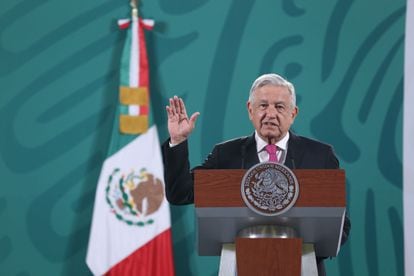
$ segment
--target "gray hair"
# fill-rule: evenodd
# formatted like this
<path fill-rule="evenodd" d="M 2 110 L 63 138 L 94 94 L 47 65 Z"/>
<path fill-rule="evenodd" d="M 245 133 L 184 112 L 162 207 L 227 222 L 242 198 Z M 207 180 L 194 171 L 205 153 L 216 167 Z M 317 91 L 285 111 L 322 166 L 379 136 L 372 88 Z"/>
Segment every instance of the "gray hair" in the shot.
<path fill-rule="evenodd" d="M 256 89 L 260 88 L 264 86 L 269 85 L 285 87 L 287 88 L 291 96 L 291 99 L 292 107 L 296 107 L 296 98 L 295 89 L 292 83 L 288 81 L 279 75 L 272 73 L 270 74 L 265 74 L 258 77 L 253 83 L 250 90 L 249 97 L 249 101 L 250 103 L 253 99 L 253 95 Z"/>

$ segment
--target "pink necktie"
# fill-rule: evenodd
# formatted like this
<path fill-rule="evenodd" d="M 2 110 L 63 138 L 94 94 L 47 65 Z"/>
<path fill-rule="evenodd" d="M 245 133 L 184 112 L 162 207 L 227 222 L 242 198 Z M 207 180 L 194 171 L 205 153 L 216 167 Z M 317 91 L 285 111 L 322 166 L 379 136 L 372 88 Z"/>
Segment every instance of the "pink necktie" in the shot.
<path fill-rule="evenodd" d="M 268 152 L 269 156 L 269 162 L 273 162 L 278 163 L 277 152 L 277 146 L 273 144 L 270 144 L 266 146 L 265 149 Z"/>

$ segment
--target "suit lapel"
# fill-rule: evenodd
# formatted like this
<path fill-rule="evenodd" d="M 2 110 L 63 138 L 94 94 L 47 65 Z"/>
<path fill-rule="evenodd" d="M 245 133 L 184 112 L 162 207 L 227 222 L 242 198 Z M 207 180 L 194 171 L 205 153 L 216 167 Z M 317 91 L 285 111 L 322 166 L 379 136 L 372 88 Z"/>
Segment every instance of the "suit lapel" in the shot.
<path fill-rule="evenodd" d="M 304 151 L 303 145 L 300 141 L 300 137 L 296 136 L 293 132 L 289 132 L 290 135 L 288 143 L 288 151 L 286 156 L 285 165 L 291 169 L 295 169 L 300 168 Z"/>
<path fill-rule="evenodd" d="M 246 140 L 243 145 L 244 149 L 244 163 L 243 168 L 248 169 L 259 162 L 257 151 L 256 142 L 254 136 L 254 132 L 253 135 L 247 137 Z"/>

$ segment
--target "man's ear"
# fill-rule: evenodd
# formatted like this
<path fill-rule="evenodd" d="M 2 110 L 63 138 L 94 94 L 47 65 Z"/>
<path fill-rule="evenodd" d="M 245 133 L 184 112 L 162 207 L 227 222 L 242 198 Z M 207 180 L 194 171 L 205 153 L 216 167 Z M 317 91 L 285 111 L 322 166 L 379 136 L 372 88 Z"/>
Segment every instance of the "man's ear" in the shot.
<path fill-rule="evenodd" d="M 292 112 L 292 119 L 294 120 L 298 114 L 299 110 L 300 109 L 296 106 L 295 106 Z"/>
<path fill-rule="evenodd" d="M 250 120 L 252 120 L 252 107 L 250 101 L 247 101 L 246 105 L 249 117 Z"/>

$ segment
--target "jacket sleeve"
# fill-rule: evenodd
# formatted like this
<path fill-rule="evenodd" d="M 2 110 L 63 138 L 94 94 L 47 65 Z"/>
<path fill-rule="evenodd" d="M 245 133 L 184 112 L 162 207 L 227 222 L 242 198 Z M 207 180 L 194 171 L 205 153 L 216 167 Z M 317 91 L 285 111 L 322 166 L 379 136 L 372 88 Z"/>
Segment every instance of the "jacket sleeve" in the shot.
<path fill-rule="evenodd" d="M 188 143 L 186 140 L 180 144 L 173 147 L 169 147 L 169 140 L 168 140 L 162 144 L 162 153 L 164 168 L 164 175 L 166 196 L 168 201 L 172 204 L 181 205 L 194 203 L 193 176 L 190 170 L 188 151 Z"/>
<path fill-rule="evenodd" d="M 332 146 L 329 145 L 326 154 L 325 168 L 328 169 L 339 169 L 339 162 L 336 156 L 332 147 Z"/>
<path fill-rule="evenodd" d="M 186 140 L 180 144 L 173 147 L 169 147 L 169 140 L 168 140 L 162 144 L 162 152 L 164 168 L 164 175 L 166 195 L 167 199 L 171 204 L 180 205 L 194 203 L 194 182 L 193 171 L 197 169 L 210 169 L 217 168 L 218 158 L 218 151 L 216 146 L 201 166 L 198 166 L 191 170 L 189 160 L 188 142 Z"/>

